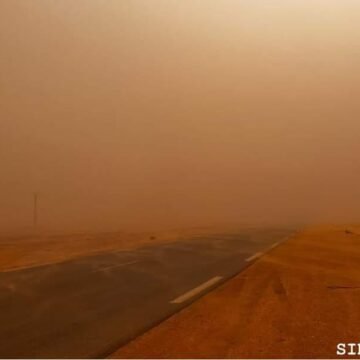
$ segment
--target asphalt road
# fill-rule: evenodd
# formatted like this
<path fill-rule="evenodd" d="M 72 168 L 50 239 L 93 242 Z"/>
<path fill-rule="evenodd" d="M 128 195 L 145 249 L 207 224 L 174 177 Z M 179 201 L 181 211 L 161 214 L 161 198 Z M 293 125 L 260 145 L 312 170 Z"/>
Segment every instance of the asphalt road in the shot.
<path fill-rule="evenodd" d="M 125 343 L 158 323 L 239 272 L 263 253 L 274 247 L 293 233 L 292 229 L 259 229 L 242 231 L 236 234 L 217 234 L 146 247 L 130 251 L 121 251 L 78 259 L 62 263 L 9 272 L 0 273 L 0 358 L 84 358 L 105 357 Z"/>

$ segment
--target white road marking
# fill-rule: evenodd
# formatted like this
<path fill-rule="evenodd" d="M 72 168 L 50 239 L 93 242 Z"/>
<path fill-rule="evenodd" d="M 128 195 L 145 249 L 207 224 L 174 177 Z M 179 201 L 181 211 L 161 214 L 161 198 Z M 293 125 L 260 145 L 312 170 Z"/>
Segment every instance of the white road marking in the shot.
<path fill-rule="evenodd" d="M 111 265 L 106 267 L 102 267 L 94 270 L 95 272 L 111 270 L 112 269 L 124 266 L 134 264 L 140 262 L 138 261 L 133 261 L 129 262 L 123 263 Z"/>
<path fill-rule="evenodd" d="M 201 292 L 215 284 L 220 281 L 223 277 L 219 276 L 217 276 L 196 287 L 182 295 L 175 299 L 170 302 L 174 304 L 179 304 L 184 302 L 188 300 Z"/>
<path fill-rule="evenodd" d="M 265 253 L 262 252 L 257 252 L 259 253 L 256 253 L 253 255 L 247 258 L 245 261 L 248 262 L 252 261 L 261 256 Z"/>
<path fill-rule="evenodd" d="M 263 255 L 264 255 L 264 252 L 259 252 L 249 257 L 244 261 L 249 262 L 250 262 L 254 260 Z M 277 242 L 273 244 L 268 248 L 268 252 L 269 251 L 274 248 L 280 244 L 280 242 Z"/>
<path fill-rule="evenodd" d="M 272 249 L 279 245 L 281 243 L 277 242 L 273 244 L 270 248 L 271 249 Z"/>

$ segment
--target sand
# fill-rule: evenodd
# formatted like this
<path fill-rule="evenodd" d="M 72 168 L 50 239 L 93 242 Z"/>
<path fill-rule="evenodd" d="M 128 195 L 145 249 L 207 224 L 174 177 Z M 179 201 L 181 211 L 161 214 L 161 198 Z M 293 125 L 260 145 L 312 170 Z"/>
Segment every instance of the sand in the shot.
<path fill-rule="evenodd" d="M 121 348 L 111 356 L 115 358 L 336 358 L 336 347 L 339 342 L 360 342 L 360 234 L 360 228 L 353 227 L 347 232 L 348 227 L 319 227 L 306 230 L 261 258 L 251 266 L 234 278 L 153 329 Z"/>
<path fill-rule="evenodd" d="M 52 233 L 44 231 L 40 231 L 36 233 L 20 234 L 0 234 L 0 271 L 10 271 L 49 264 L 57 263 L 81 257 L 94 255 L 102 253 L 123 250 L 128 250 L 147 245 L 156 244 L 173 241 L 186 237 L 196 236 L 202 234 L 212 233 L 217 228 L 211 227 L 202 228 L 180 229 L 148 232 L 129 233 L 125 232 L 93 232 L 67 233 Z"/>

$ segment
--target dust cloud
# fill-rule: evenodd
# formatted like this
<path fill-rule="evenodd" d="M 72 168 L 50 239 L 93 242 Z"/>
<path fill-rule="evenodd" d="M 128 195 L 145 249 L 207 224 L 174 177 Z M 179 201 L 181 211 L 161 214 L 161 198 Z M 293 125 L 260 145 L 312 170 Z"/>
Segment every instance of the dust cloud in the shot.
<path fill-rule="evenodd" d="M 51 229 L 139 229 L 183 227 L 231 223 L 357 222 L 360 216 L 360 120 L 360 2 L 353 0 L 270 0 L 190 0 L 0 0 L 0 229 L 31 227 L 33 192 L 39 192 L 39 225 Z"/>

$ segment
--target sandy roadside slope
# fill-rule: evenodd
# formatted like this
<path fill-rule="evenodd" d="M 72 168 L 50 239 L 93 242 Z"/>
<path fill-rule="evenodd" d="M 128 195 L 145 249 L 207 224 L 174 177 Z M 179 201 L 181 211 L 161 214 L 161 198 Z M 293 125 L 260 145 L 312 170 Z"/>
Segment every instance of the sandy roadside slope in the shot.
<path fill-rule="evenodd" d="M 351 227 L 355 233 L 349 234 L 344 231 L 348 228 L 336 227 L 308 229 L 263 257 L 236 277 L 142 336 L 117 351 L 111 357 L 118 358 L 320 358 L 336 358 L 336 345 L 340 342 L 360 342 L 360 234 L 360 228 Z"/>

